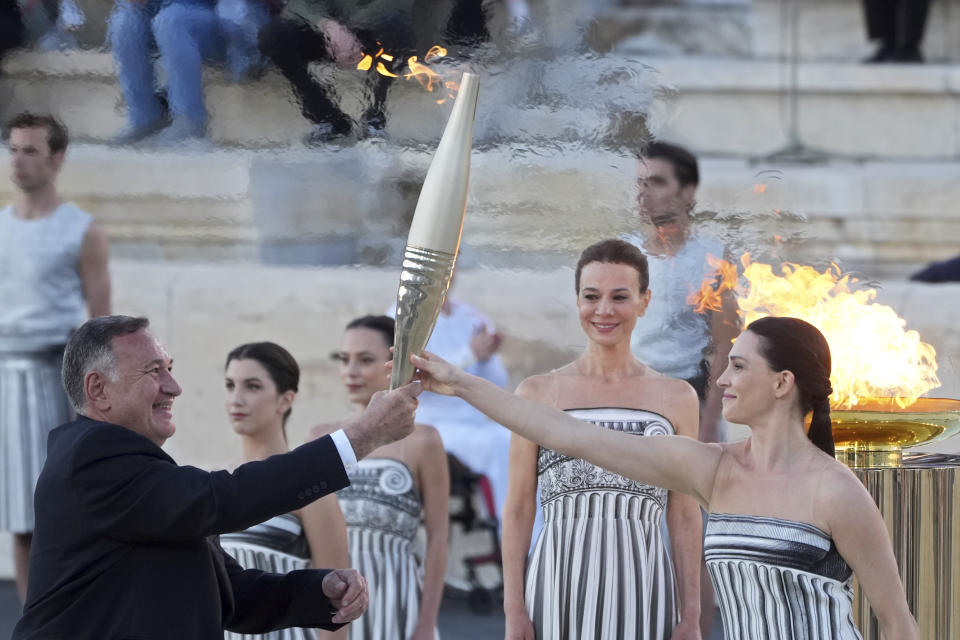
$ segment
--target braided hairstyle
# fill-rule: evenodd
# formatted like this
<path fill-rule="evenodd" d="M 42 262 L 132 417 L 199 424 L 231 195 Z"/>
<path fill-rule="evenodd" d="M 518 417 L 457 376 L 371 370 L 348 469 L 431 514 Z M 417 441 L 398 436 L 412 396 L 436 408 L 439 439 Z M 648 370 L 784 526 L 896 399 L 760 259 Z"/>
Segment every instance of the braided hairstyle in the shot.
<path fill-rule="evenodd" d="M 829 398 L 832 392 L 830 381 L 831 367 L 831 356 L 828 343 L 822 333 L 811 324 L 798 318 L 769 316 L 756 320 L 745 329 L 760 337 L 760 352 L 771 369 L 778 372 L 788 370 L 792 372 L 800 395 L 801 409 L 804 415 L 812 411 L 812 419 L 808 434 L 809 440 L 832 457 L 835 451 L 830 414 Z"/>

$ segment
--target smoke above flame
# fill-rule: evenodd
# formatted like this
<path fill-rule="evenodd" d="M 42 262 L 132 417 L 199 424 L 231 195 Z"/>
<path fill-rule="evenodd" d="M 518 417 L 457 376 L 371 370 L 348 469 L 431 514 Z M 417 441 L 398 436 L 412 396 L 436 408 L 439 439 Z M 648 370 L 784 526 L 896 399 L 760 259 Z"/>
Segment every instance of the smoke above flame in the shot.
<path fill-rule="evenodd" d="M 687 300 L 700 313 L 719 309 L 724 292 L 731 291 L 735 294 L 744 326 L 764 316 L 788 316 L 800 318 L 816 326 L 825 336 L 830 346 L 832 358 L 832 407 L 849 408 L 857 405 L 860 399 L 872 397 L 893 397 L 900 407 L 907 407 L 928 391 L 939 386 L 935 348 L 921 340 L 917 331 L 905 329 L 906 323 L 888 306 L 876 303 L 876 290 L 863 284 L 834 265 L 822 273 L 809 266 L 787 263 L 781 265 L 779 275 L 771 265 L 752 262 L 748 253 L 740 259 L 742 270 L 734 263 L 712 256 L 706 259 L 715 272 Z"/>

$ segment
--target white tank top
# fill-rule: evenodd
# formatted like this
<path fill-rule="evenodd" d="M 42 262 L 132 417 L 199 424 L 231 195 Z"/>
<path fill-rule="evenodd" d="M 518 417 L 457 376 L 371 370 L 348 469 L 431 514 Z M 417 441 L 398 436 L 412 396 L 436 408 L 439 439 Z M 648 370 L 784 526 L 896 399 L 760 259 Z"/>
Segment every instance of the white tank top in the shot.
<path fill-rule="evenodd" d="M 651 301 L 644 316 L 638 319 L 632 336 L 631 347 L 635 356 L 650 367 L 668 376 L 685 379 L 695 377 L 699 372 L 701 363 L 711 345 L 711 334 L 707 316 L 695 312 L 693 306 L 686 301 L 691 293 L 698 290 L 705 277 L 714 272 L 706 260 L 708 254 L 722 259 L 724 248 L 720 242 L 708 237 L 692 236 L 675 256 L 659 256 L 647 255 L 650 274 Z M 642 238 L 630 237 L 630 241 L 642 249 Z"/>
<path fill-rule="evenodd" d="M 79 259 L 82 242 L 92 217 L 71 203 L 64 203 L 48 217 L 26 220 L 15 217 L 12 205 L 0 210 L 0 352 L 42 351 L 54 346 L 65 344 L 70 331 L 84 322 L 86 318 L 83 289 L 79 273 Z"/>

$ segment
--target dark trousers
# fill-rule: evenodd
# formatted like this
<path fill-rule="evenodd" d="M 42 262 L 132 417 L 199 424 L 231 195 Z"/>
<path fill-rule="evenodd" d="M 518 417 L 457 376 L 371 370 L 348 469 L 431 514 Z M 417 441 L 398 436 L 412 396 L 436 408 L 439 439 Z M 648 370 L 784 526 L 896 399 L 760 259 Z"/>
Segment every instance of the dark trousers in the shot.
<path fill-rule="evenodd" d="M 931 0 L 863 0 L 868 37 L 871 40 L 879 40 L 885 45 L 900 48 L 920 47 Z"/>
<path fill-rule="evenodd" d="M 5 4 L 0 9 L 0 61 L 7 51 L 18 47 L 22 43 L 24 27 L 20 14 L 15 3 L 9 3 L 12 5 L 8 10 Z"/>
<path fill-rule="evenodd" d="M 343 132 L 350 128 L 350 118 L 337 106 L 335 93 L 332 88 L 315 81 L 308 69 L 312 62 L 331 62 L 323 34 L 302 18 L 277 16 L 262 28 L 259 37 L 260 49 L 280 70 L 290 83 L 299 100 L 304 117 L 314 123 L 329 123 Z M 413 52 L 415 39 L 409 17 L 398 12 L 384 14 L 375 26 L 354 32 L 366 53 L 376 54 L 382 45 L 385 51 L 395 56 L 393 71 L 397 72 Z M 372 69 L 367 72 L 367 83 L 371 96 L 369 105 L 363 116 L 365 121 L 381 124 L 385 121 L 385 108 L 387 93 L 392 79 L 384 76 Z"/>
<path fill-rule="evenodd" d="M 455 0 L 447 25 L 446 34 L 447 40 L 455 44 L 470 46 L 479 44 L 490 40 L 490 36 L 487 26 L 487 17 L 484 5 L 484 0 Z"/>

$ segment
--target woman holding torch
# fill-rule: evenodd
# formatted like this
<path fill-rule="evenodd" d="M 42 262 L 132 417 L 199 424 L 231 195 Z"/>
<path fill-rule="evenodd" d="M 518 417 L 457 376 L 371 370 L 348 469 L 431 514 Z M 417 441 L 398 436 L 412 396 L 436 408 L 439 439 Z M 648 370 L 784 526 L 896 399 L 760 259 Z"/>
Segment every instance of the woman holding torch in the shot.
<path fill-rule="evenodd" d="M 433 427 L 417 424 L 412 434 L 402 440 L 380 448 L 359 462 L 357 469 L 350 472 L 351 485 L 337 493 L 346 520 L 351 565 L 367 579 L 371 596 L 368 611 L 349 626 L 349 639 L 354 640 L 433 640 L 444 585 L 449 525 L 449 474 L 446 454 L 440 435 Z M 384 366 L 391 357 L 390 349 L 394 341 L 394 320 L 386 316 L 365 316 L 349 322 L 334 357 L 339 362 L 340 374 L 350 401 L 359 412 L 367 406 L 373 394 L 390 387 Z M 414 553 L 414 541 L 422 518 L 426 531 L 426 556 L 422 567 Z M 339 425 L 319 425 L 311 431 L 311 437 L 319 437 L 336 429 Z"/>
<path fill-rule="evenodd" d="M 859 640 L 861 636 L 853 621 L 851 578 L 855 574 L 881 624 L 885 639 L 918 640 L 918 628 L 909 610 L 886 529 L 874 501 L 854 474 L 834 459 L 829 405 L 831 360 L 827 341 L 815 327 L 799 319 L 768 317 L 752 322 L 732 346 L 728 367 L 717 381 L 723 392 L 723 415 L 727 420 L 751 427 L 751 437 L 738 443 L 706 444 L 687 437 L 641 438 L 587 424 L 553 408 L 511 395 L 428 354 L 411 358 L 427 390 L 459 396 L 522 437 L 562 453 L 583 458 L 630 478 L 692 496 L 710 512 L 704 546 L 707 565 L 716 589 L 728 640 L 775 638 L 782 640 Z M 693 421 L 695 407 L 679 409 Z M 808 433 L 804 417 L 812 414 Z"/>

